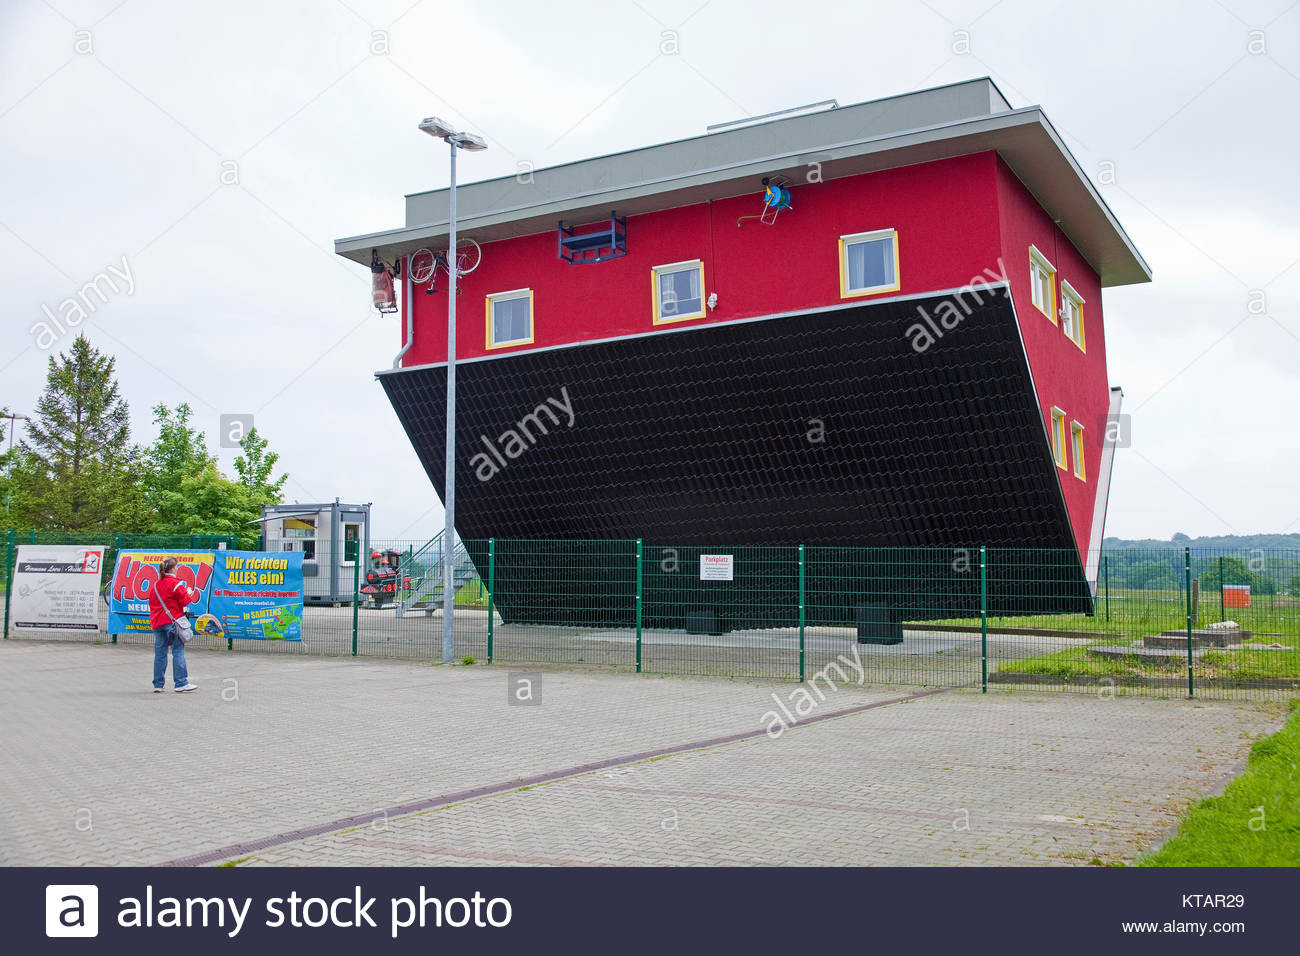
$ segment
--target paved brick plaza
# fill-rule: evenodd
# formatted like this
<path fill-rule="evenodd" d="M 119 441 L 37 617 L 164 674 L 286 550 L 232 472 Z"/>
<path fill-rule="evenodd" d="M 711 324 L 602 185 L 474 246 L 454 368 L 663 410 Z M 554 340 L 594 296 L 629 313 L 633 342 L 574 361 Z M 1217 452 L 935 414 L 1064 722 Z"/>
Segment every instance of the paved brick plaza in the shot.
<path fill-rule="evenodd" d="M 151 864 L 171 861 L 330 865 L 667 864 L 1042 864 L 1130 858 L 1160 836 L 1187 802 L 1219 786 L 1239 766 L 1252 740 L 1278 727 L 1278 706 L 1060 694 L 942 692 L 919 697 L 897 687 L 849 687 L 829 694 L 809 717 L 852 713 L 791 728 L 776 739 L 759 736 L 684 750 L 694 744 L 763 730 L 775 693 L 788 704 L 795 684 L 652 677 L 554 670 L 543 673 L 541 706 L 507 706 L 507 667 L 435 667 L 426 663 L 191 652 L 191 673 L 202 690 L 192 695 L 149 694 L 151 651 L 142 647 L 9 641 L 0 646 L 0 802 L 0 865 Z M 560 778 L 527 786 L 529 777 Z"/>

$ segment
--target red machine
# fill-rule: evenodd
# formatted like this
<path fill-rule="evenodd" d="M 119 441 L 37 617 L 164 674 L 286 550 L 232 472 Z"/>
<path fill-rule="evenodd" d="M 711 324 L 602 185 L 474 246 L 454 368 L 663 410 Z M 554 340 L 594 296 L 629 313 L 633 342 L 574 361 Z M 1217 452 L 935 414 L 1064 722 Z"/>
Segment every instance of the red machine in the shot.
<path fill-rule="evenodd" d="M 380 551 L 376 550 L 370 554 L 371 566 L 365 573 L 365 582 L 359 590 L 368 598 L 365 608 L 381 609 L 387 604 L 395 601 L 400 569 L 400 552 L 393 550 Z M 409 575 L 403 575 L 401 582 L 402 590 L 410 590 L 411 582 Z"/>

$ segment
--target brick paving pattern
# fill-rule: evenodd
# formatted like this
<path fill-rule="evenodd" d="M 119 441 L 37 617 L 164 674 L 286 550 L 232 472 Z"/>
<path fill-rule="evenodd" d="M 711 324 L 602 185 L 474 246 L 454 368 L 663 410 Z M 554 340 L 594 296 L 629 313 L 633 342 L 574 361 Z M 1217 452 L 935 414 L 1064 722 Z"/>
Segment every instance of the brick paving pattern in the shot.
<path fill-rule="evenodd" d="M 328 659 L 194 651 L 190 669 L 201 690 L 191 695 L 149 694 L 151 654 L 142 647 L 22 642 L 0 645 L 4 733 L 0 740 L 0 865 L 152 864 L 279 836 L 279 844 L 231 856 L 243 865 L 657 865 L 1072 864 L 1130 858 L 1159 838 L 1186 804 L 1225 782 L 1255 739 L 1281 724 L 1278 706 L 1085 695 L 952 691 L 895 703 L 905 689 L 851 686 L 827 694 L 810 717 L 874 703 L 885 705 L 785 731 L 623 764 L 627 757 L 763 729 L 775 694 L 788 704 L 797 685 L 545 670 L 541 707 L 508 706 L 506 667 L 440 667 L 403 661 Z M 397 815 L 390 808 L 477 788 L 496 788 L 493 794 Z M 358 816 L 369 821 L 302 839 L 286 839 L 291 831 Z M 513 783 L 600 761 L 603 768 L 524 788 Z"/>

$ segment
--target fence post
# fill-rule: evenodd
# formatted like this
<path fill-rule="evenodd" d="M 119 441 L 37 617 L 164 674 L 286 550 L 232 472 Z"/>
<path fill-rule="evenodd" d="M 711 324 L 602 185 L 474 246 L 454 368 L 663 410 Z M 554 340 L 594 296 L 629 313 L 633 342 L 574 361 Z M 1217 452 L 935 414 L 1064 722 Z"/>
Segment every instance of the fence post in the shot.
<path fill-rule="evenodd" d="M 352 648 L 351 653 L 353 657 L 357 657 L 358 643 L 359 585 L 359 572 L 361 564 L 360 545 L 358 545 L 357 559 L 354 563 L 354 583 L 352 607 Z"/>
<path fill-rule="evenodd" d="M 636 563 L 635 626 L 636 672 L 642 673 L 642 587 L 643 583 L 642 570 L 643 546 L 642 539 L 638 538 L 636 542 Z"/>
<path fill-rule="evenodd" d="M 122 536 L 120 532 L 114 532 L 112 541 L 113 555 L 112 563 L 108 570 L 111 589 L 112 576 L 116 566 L 117 558 L 120 553 L 122 546 Z M 118 635 L 114 634 L 110 636 L 112 644 L 116 645 L 118 642 Z M 230 642 L 228 638 L 228 646 Z"/>
<path fill-rule="evenodd" d="M 7 640 L 9 636 L 10 605 L 13 586 L 15 543 L 15 529 L 9 529 L 6 534 L 6 555 L 5 559 L 6 579 L 3 638 Z"/>
<path fill-rule="evenodd" d="M 1224 556 L 1220 555 L 1218 563 L 1219 567 L 1220 593 L 1221 610 L 1220 621 L 1226 621 L 1226 608 L 1224 590 Z"/>
<path fill-rule="evenodd" d="M 1187 660 L 1188 672 L 1188 698 L 1194 698 L 1194 670 L 1193 639 L 1192 635 L 1193 625 L 1191 578 L 1190 547 L 1185 547 L 1185 580 L 1187 596 L 1186 617 Z"/>
<path fill-rule="evenodd" d="M 1103 559 L 1105 596 L 1105 607 L 1106 621 L 1109 622 L 1111 618 L 1110 615 L 1109 575 L 1109 556 L 1105 555 Z"/>
<path fill-rule="evenodd" d="M 488 567 L 488 599 L 487 608 L 488 620 L 487 643 L 487 662 L 492 664 L 494 651 L 494 604 L 495 582 L 495 538 L 489 538 Z"/>
<path fill-rule="evenodd" d="M 805 666 L 806 650 L 805 639 L 806 617 L 806 583 L 805 560 L 805 546 L 801 543 L 798 547 L 798 560 L 799 642 L 798 652 L 799 678 L 800 683 L 805 680 Z"/>
<path fill-rule="evenodd" d="M 987 578 L 987 563 L 986 546 L 980 546 L 980 594 L 981 616 L 981 693 L 987 693 L 988 677 L 988 601 Z"/>

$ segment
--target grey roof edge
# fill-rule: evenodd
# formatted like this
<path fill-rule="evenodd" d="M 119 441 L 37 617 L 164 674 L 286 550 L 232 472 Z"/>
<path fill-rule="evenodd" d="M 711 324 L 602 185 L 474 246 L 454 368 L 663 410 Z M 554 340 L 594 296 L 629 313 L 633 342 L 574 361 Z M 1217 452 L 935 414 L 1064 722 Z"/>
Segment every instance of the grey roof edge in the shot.
<path fill-rule="evenodd" d="M 1124 395 L 1121 387 L 1111 386 L 1109 394 L 1109 404 L 1106 421 L 1108 426 L 1103 437 L 1103 450 L 1099 465 L 1091 526 L 1087 568 L 1086 572 L 1094 598 L 1096 597 L 1101 557 L 1104 544 L 1104 528 L 1109 506 L 1109 500 L 1112 481 L 1116 444 L 1109 426 L 1119 419 Z"/>
<path fill-rule="evenodd" d="M 262 508 L 270 510 L 279 508 L 324 510 L 333 508 L 337 505 L 346 508 L 364 508 L 369 507 L 374 503 L 370 502 L 361 503 L 337 502 L 329 502 L 318 503 L 308 502 L 302 503 L 296 502 L 290 503 L 262 504 Z"/>
<path fill-rule="evenodd" d="M 990 110 L 980 116 L 1012 110 L 1010 103 L 990 77 L 985 76 L 872 99 L 838 106 L 822 112 L 849 111 L 865 107 L 935 94 L 964 87 L 984 86 L 990 93 Z M 531 170 L 534 175 L 617 158 L 657 148 L 714 140 L 730 131 L 721 131 L 682 137 L 657 143 L 586 157 Z M 759 125 L 771 128 L 803 119 L 807 114 L 796 116 L 780 116 Z M 432 189 L 418 190 L 403 195 L 408 200 L 414 197 L 435 195 L 447 192 L 447 186 Z M 475 181 L 471 185 L 487 185 L 512 180 L 514 176 L 508 175 Z"/>
<path fill-rule="evenodd" d="M 883 135 L 748 159 L 735 163 L 699 169 L 688 175 L 674 175 L 596 189 L 555 199 L 543 199 L 534 203 L 500 208 L 474 217 L 458 216 L 458 229 L 466 231 L 478 224 L 525 217 L 514 215 L 531 209 L 540 211 L 552 207 L 576 208 L 582 199 L 585 205 L 599 205 L 603 198 L 621 198 L 634 191 L 655 187 L 652 194 L 662 194 L 670 190 L 673 184 L 692 185 L 702 178 L 724 173 L 731 174 L 725 177 L 718 176 L 711 181 L 752 176 L 751 167 L 770 169 L 777 163 L 784 163 L 812 153 L 904 139 L 919 134 L 977 123 L 989 117 L 979 119 L 919 128 Z M 342 238 L 335 241 L 336 253 L 342 255 L 349 251 L 372 248 L 376 240 L 402 240 L 406 238 L 433 238 L 446 234 L 447 219 L 418 225 Z M 474 184 L 490 184 L 513 177 L 503 177 Z"/>
<path fill-rule="evenodd" d="M 1150 266 L 1135 246 L 1110 207 L 1082 168 L 1073 154 L 1069 149 L 1041 106 L 1031 107 L 1038 112 L 1043 126 L 1049 133 L 1058 149 L 1068 161 L 1096 204 L 1104 214 L 1112 227 L 1122 240 L 1146 276 L 1146 281 L 1151 281 L 1153 275 Z"/>
<path fill-rule="evenodd" d="M 458 219 L 458 227 L 464 232 L 521 220 L 551 218 L 588 207 L 609 206 L 678 189 L 717 185 L 775 171 L 776 166 L 813 155 L 826 159 L 882 154 L 970 136 L 1038 125 L 1065 161 L 1135 265 L 1137 273 L 1105 285 L 1150 281 L 1152 271 L 1040 106 L 1030 106 L 971 118 L 784 152 L 696 170 L 686 175 L 680 174 L 589 190 L 583 193 L 492 210 L 479 215 Z M 448 223 L 443 221 L 337 239 L 335 253 L 363 264 L 368 263 L 370 248 L 408 246 L 412 252 L 417 243 L 445 235 Z M 551 227 L 537 223 L 541 228 L 520 232 L 516 235 L 535 234 Z M 899 166 L 911 164 L 906 157 L 900 157 Z M 745 191 L 740 185 L 732 196 Z M 1095 261 L 1092 266 L 1102 274 Z M 1044 198 L 1034 194 L 1041 204 Z"/>

